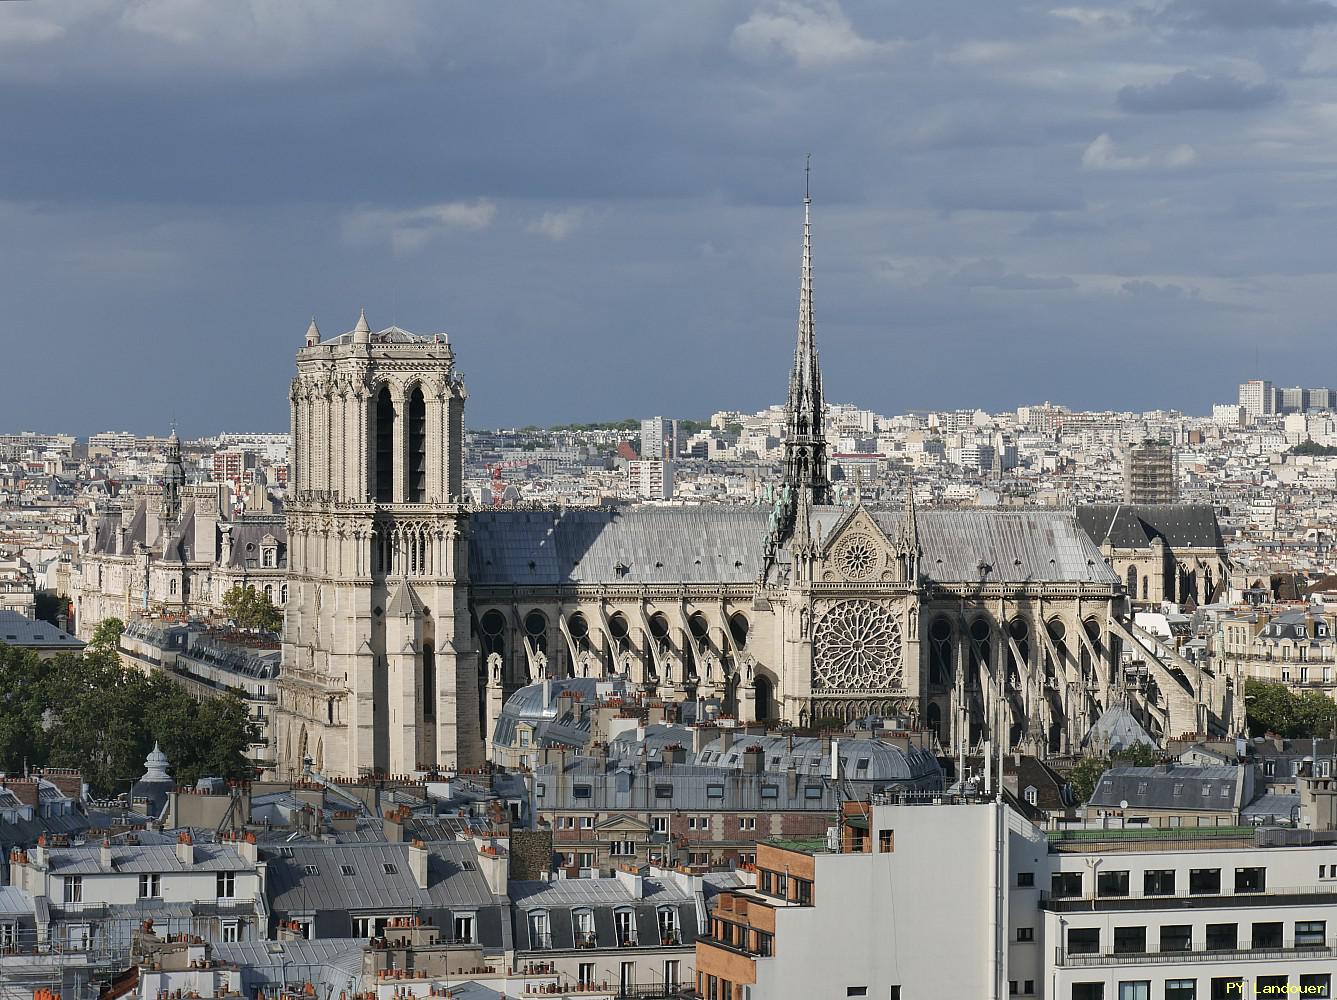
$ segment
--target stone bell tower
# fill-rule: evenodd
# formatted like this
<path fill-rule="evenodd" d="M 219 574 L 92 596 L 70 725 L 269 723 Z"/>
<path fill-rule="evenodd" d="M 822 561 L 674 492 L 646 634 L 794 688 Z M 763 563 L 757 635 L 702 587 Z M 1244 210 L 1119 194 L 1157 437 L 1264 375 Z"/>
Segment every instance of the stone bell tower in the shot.
<path fill-rule="evenodd" d="M 482 760 L 477 652 L 468 609 L 467 525 L 463 501 L 463 413 L 466 394 L 446 335 L 421 336 L 393 327 L 373 333 L 363 313 L 353 330 L 323 342 L 313 319 L 297 357 L 297 374 L 291 385 L 291 474 L 286 512 L 289 540 L 290 597 L 285 618 L 282 667 L 275 718 L 278 775 L 299 776 L 307 762 L 324 775 L 351 777 L 373 773 L 397 774 L 441 766 L 476 767 Z"/>

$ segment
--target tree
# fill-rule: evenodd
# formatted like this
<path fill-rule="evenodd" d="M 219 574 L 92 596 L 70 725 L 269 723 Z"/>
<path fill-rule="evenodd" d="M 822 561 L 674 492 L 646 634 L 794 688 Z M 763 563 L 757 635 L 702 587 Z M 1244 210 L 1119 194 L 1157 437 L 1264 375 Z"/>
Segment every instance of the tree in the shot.
<path fill-rule="evenodd" d="M 270 632 L 277 632 L 282 629 L 283 617 L 281 613 L 264 593 L 259 591 L 252 585 L 244 587 L 238 585 L 229 589 L 223 596 L 223 606 L 226 613 L 242 628 L 255 629 Z"/>
<path fill-rule="evenodd" d="M 1109 759 L 1102 757 L 1088 757 L 1080 761 L 1068 774 L 1068 781 L 1078 802 L 1084 803 L 1089 800 L 1104 773 L 1110 766 Z"/>
<path fill-rule="evenodd" d="M 88 644 L 91 649 L 118 650 L 121 637 L 125 629 L 125 623 L 118 618 L 109 617 L 102 620 L 95 629 Z"/>
<path fill-rule="evenodd" d="M 189 784 L 205 774 L 240 780 L 254 775 L 245 753 L 257 734 L 242 701 L 232 694 L 199 700 L 160 671 L 150 674 L 125 668 L 114 647 L 89 645 L 83 653 L 64 653 L 42 661 L 32 651 L 0 645 L 0 770 L 19 773 L 25 765 L 78 768 L 95 796 L 122 794 L 143 773 L 144 759 L 156 740 L 162 743 L 179 781 Z M 118 632 L 109 626 L 103 640 Z"/>
<path fill-rule="evenodd" d="M 1245 683 L 1246 723 L 1251 735 L 1277 734 L 1285 738 L 1331 736 L 1337 728 L 1337 704 L 1318 691 L 1309 691 L 1297 695 L 1283 684 L 1275 684 L 1248 678 Z"/>

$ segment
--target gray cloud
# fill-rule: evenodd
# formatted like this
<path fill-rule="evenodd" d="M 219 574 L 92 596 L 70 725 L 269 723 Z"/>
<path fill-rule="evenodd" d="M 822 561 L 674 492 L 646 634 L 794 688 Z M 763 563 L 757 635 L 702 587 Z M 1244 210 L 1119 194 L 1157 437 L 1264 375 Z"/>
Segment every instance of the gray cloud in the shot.
<path fill-rule="evenodd" d="M 0 269 L 8 328 L 44 332 L 4 340 L 6 371 L 49 372 L 52 337 L 79 363 L 61 370 L 61 408 L 52 409 L 50 378 L 13 379 L 0 396 L 0 430 L 58 423 L 68 430 L 164 429 L 175 409 L 185 433 L 286 426 L 286 383 L 312 311 L 328 334 L 351 328 L 362 305 L 374 323 L 450 332 L 470 386 L 468 420 L 473 426 L 612 418 L 653 411 L 696 417 L 725 406 L 761 407 L 783 394 L 796 305 L 804 153 L 812 150 L 819 335 L 831 396 L 890 411 L 909 406 L 1014 406 L 1070 385 L 1080 406 L 1179 405 L 1202 412 L 1251 366 L 1260 313 L 1274 316 L 1288 336 L 1269 345 L 1271 378 L 1297 381 L 1320 360 L 1337 365 L 1329 331 L 1337 214 L 1326 165 L 1337 156 L 1326 93 L 1303 76 L 1313 38 L 1260 32 L 1301 15 L 1322 24 L 1327 5 L 1177 3 L 1158 21 L 1117 14 L 1147 0 L 1059 7 L 967 0 L 951 5 L 839 0 L 676 0 L 671 4 L 614 4 L 591 0 L 536 7 L 415 0 L 352 7 L 337 0 L 248 0 L 241 10 L 192 0 L 0 2 L 0 133 L 12 140 L 0 160 L 0 246 L 21 247 Z M 1109 81 L 1159 84 L 1183 66 L 1286 89 L 1265 116 L 1114 114 Z M 903 364 L 908 347 L 930 341 L 942 347 Z M 1164 364 L 1145 372 L 1139 359 L 1151 348 Z M 200 352 L 210 355 L 210 378 L 199 379 Z"/>
<path fill-rule="evenodd" d="M 1046 276 L 1009 272 L 1001 260 L 994 259 L 972 261 L 963 266 L 949 279 L 949 283 L 970 288 L 989 288 L 1005 290 L 1036 291 L 1070 290 L 1078 287 L 1072 279 L 1063 275 Z"/>
<path fill-rule="evenodd" d="M 1139 300 L 1150 300 L 1160 303 L 1175 303 L 1198 298 L 1198 292 L 1175 283 L 1160 283 L 1143 279 L 1126 280 L 1120 287 L 1122 294 Z"/>
<path fill-rule="evenodd" d="M 1304 29 L 1337 22 L 1337 6 L 1322 0 L 1172 0 L 1159 14 L 1159 19 L 1192 27 L 1219 28 L 1244 31 L 1258 29 Z"/>
<path fill-rule="evenodd" d="M 1260 108 L 1280 101 L 1284 94 L 1283 88 L 1272 82 L 1252 84 L 1224 74 L 1206 74 L 1186 69 L 1161 83 L 1125 86 L 1118 91 L 1117 102 L 1120 109 L 1134 113 L 1161 113 L 1195 111 L 1236 111 Z"/>

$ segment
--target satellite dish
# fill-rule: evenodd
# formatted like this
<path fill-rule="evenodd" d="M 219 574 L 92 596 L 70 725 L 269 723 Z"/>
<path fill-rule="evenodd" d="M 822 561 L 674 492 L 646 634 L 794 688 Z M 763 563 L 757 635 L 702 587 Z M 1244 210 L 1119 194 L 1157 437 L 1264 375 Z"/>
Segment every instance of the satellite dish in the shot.
<path fill-rule="evenodd" d="M 1128 808 L 1128 804 L 1127 800 L 1121 800 L 1119 804 L 1121 810 L 1125 810 Z"/>

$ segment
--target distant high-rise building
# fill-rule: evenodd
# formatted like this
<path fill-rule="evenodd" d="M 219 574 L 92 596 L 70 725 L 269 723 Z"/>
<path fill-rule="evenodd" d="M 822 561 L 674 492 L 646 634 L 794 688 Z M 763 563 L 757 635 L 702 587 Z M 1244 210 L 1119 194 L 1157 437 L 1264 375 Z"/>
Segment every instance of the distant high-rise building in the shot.
<path fill-rule="evenodd" d="M 657 416 L 641 420 L 641 442 L 640 457 L 647 461 L 673 461 L 678 455 L 678 422 Z"/>
<path fill-rule="evenodd" d="M 1303 412 L 1309 408 L 1309 390 L 1296 386 L 1276 390 L 1277 406 L 1277 412 L 1285 414 Z"/>
<path fill-rule="evenodd" d="M 1337 391 L 1324 387 L 1316 387 L 1307 390 L 1306 409 L 1311 411 L 1332 410 L 1337 409 Z"/>
<path fill-rule="evenodd" d="M 1148 440 L 1127 449 L 1123 456 L 1124 478 L 1124 502 L 1136 504 L 1167 504 L 1176 502 L 1178 498 L 1174 447 L 1166 442 Z"/>
<path fill-rule="evenodd" d="M 1272 415 L 1276 413 L 1275 389 L 1271 382 L 1266 380 L 1253 380 L 1240 384 L 1238 401 L 1241 406 L 1245 407 L 1251 419 L 1262 416 Z"/>

